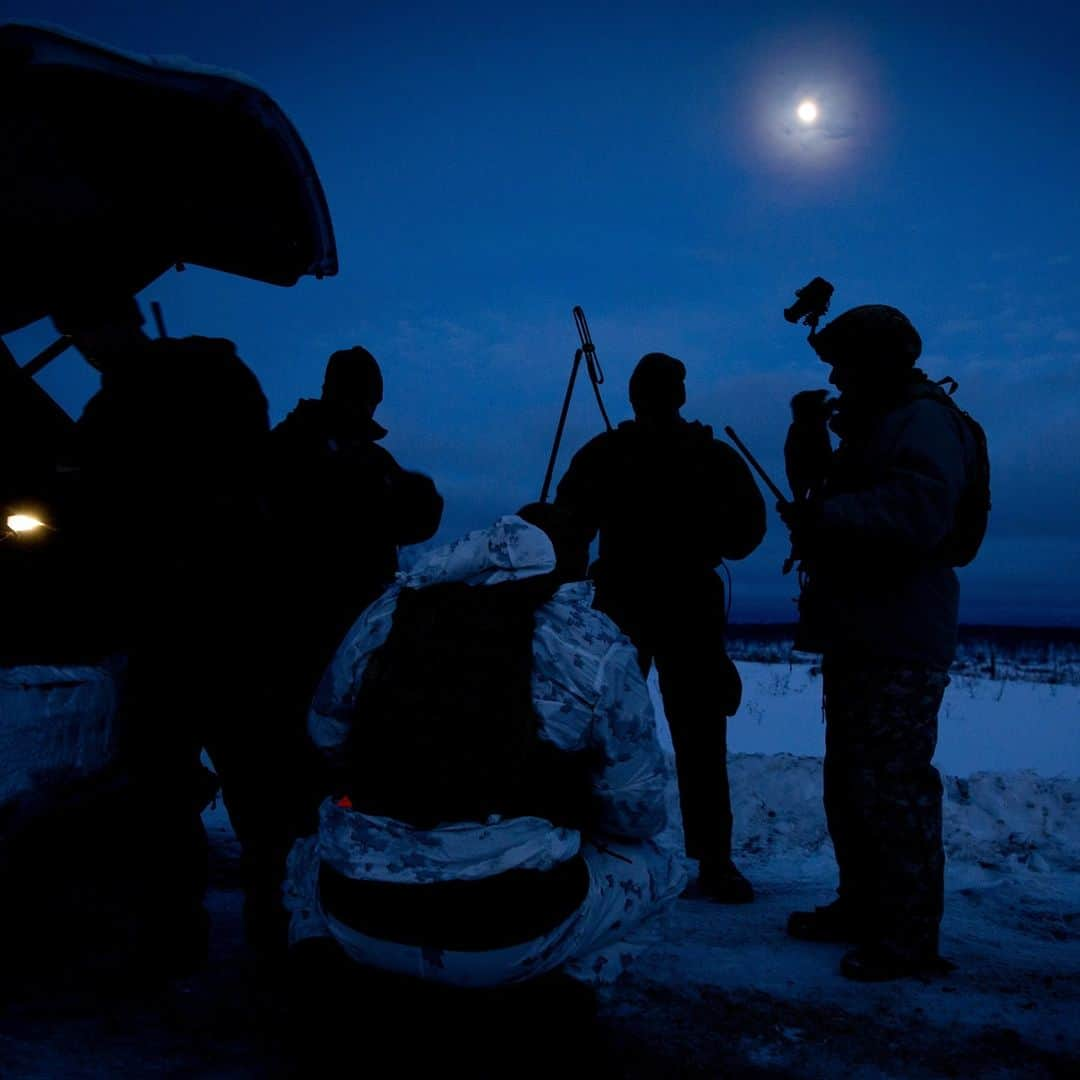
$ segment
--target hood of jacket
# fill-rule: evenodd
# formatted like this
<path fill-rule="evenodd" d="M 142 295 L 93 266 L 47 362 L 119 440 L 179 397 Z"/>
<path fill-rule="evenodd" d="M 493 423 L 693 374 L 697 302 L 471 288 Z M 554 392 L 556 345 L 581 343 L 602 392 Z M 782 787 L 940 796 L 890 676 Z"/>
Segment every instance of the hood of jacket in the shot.
<path fill-rule="evenodd" d="M 556 560 L 552 543 L 544 532 L 514 515 L 504 515 L 488 528 L 471 532 L 442 547 L 423 553 L 407 571 L 398 574 L 398 581 L 407 588 L 421 588 L 440 583 L 461 582 L 472 585 L 492 585 L 551 573 L 555 568 Z"/>

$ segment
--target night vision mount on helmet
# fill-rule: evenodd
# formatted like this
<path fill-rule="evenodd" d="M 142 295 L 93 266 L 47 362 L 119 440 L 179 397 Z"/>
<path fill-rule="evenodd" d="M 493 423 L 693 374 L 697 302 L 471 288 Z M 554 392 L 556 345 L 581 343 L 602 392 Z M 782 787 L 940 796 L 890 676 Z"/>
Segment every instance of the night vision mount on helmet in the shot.
<path fill-rule="evenodd" d="M 788 322 L 795 323 L 802 321 L 804 325 L 811 327 L 811 335 L 815 331 L 818 323 L 827 311 L 834 291 L 834 285 L 820 277 L 815 277 L 806 285 L 794 292 L 797 298 L 795 303 L 784 310 L 784 317 Z"/>
<path fill-rule="evenodd" d="M 816 277 L 796 292 L 797 302 L 784 310 L 784 318 L 791 323 L 801 322 L 811 328 L 807 340 L 822 360 L 830 364 L 857 359 L 863 355 L 873 355 L 875 359 L 899 366 L 912 366 L 921 354 L 922 344 L 920 336 L 908 318 L 898 308 L 881 304 L 862 305 L 843 312 L 819 331 L 818 324 L 828 310 L 835 287 L 822 277 Z"/>

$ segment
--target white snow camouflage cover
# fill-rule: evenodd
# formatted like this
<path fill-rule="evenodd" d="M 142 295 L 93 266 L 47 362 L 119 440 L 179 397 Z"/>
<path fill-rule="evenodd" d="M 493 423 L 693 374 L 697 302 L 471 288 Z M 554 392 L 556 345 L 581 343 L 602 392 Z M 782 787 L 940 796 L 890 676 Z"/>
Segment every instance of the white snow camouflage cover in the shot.
<path fill-rule="evenodd" d="M 584 581 L 564 585 L 537 611 L 533 645 L 533 697 L 543 736 L 567 751 L 595 747 L 602 762 L 592 784 L 601 808 L 596 841 L 626 845 L 638 866 L 627 872 L 624 925 L 631 926 L 676 893 L 685 879 L 677 831 L 665 828 L 668 805 L 675 801 L 673 771 L 658 742 L 653 708 L 631 643 L 606 616 L 591 609 L 592 586 Z M 540 818 L 493 819 L 484 824 L 450 823 L 428 831 L 340 806 L 327 799 L 321 807 L 319 835 L 297 845 L 292 855 L 285 899 L 293 915 L 291 936 L 294 941 L 327 931 L 315 897 L 314 880 L 320 858 L 348 877 L 403 883 L 420 883 L 484 877 L 517 868 L 545 869 L 581 851 L 596 851 L 576 830 L 559 828 Z M 369 607 L 351 628 L 323 678 L 309 715 L 309 733 L 322 753 L 332 757 L 345 743 L 367 659 L 388 637 L 399 591 L 445 581 L 491 584 L 551 572 L 556 560 L 548 537 L 517 517 L 500 518 L 492 529 L 475 532 L 426 555 Z"/>

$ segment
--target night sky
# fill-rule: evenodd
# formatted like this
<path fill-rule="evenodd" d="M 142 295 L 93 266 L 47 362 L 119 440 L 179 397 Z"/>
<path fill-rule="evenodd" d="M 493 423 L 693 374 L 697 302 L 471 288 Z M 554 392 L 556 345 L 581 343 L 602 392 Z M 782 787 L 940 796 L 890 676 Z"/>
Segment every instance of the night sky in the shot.
<path fill-rule="evenodd" d="M 957 401 L 983 421 L 990 443 L 995 495 L 990 533 L 977 563 L 961 572 L 963 621 L 1080 624 L 1080 141 L 1078 135 L 1080 10 L 1071 4 L 744 4 L 658 2 L 594 4 L 252 2 L 116 3 L 39 0 L 0 7 L 0 19 L 37 19 L 136 53 L 184 57 L 242 73 L 271 93 L 294 122 L 318 166 L 331 208 L 342 269 L 337 277 L 281 289 L 192 268 L 154 282 L 142 299 L 162 301 L 170 333 L 228 336 L 260 378 L 277 421 L 303 396 L 317 396 L 327 354 L 340 347 L 364 343 L 381 361 L 386 379 L 385 444 L 404 466 L 430 472 L 447 499 L 441 540 L 486 523 L 538 495 L 577 338 L 570 309 L 584 306 L 606 375 L 605 400 L 614 421 L 629 416 L 625 382 L 642 353 L 665 350 L 688 365 L 686 417 L 735 428 L 779 481 L 791 393 L 824 383 L 828 372 L 781 314 L 797 287 L 819 273 L 837 285 L 833 314 L 860 303 L 886 302 L 905 310 L 924 337 L 923 369 L 960 380 Z M 734 620 L 791 619 L 795 582 L 780 575 L 787 535 L 774 514 L 762 549 L 735 566 Z M 44 372 L 40 381 L 75 415 L 95 385 L 94 373 L 72 352 Z M 602 423 L 585 383 L 580 383 L 556 475 Z M 22 361 L 52 338 L 43 323 L 7 339 Z M 814 127 L 800 126 L 794 109 L 806 97 L 821 107 Z"/>

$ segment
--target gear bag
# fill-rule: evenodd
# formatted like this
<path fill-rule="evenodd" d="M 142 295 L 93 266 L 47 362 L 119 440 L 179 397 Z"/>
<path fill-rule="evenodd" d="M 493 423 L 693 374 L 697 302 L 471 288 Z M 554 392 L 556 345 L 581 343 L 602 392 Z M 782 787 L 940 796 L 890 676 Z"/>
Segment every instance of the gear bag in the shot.
<path fill-rule="evenodd" d="M 954 527 L 938 549 L 942 557 L 952 567 L 964 567 L 971 563 L 978 552 L 987 530 L 991 507 L 990 466 L 987 440 L 984 428 L 969 413 L 958 406 L 952 397 L 958 387 L 957 381 L 949 375 L 936 382 L 928 381 L 915 396 L 939 400 L 961 418 L 971 435 L 975 447 L 974 464 L 958 500 Z"/>
<path fill-rule="evenodd" d="M 355 705 L 358 720 L 346 744 L 346 784 L 358 809 L 427 829 L 446 821 L 486 821 L 493 813 L 504 817 L 541 816 L 555 824 L 579 829 L 588 818 L 592 803 L 589 751 L 566 752 L 540 736 L 531 690 L 535 610 L 555 592 L 555 582 L 547 575 L 483 587 L 454 582 L 401 590 L 388 639 L 369 659 Z"/>

